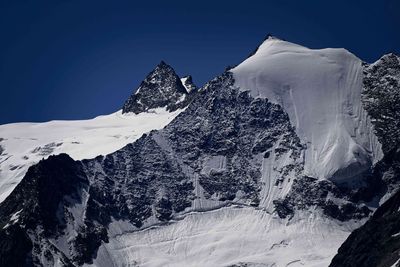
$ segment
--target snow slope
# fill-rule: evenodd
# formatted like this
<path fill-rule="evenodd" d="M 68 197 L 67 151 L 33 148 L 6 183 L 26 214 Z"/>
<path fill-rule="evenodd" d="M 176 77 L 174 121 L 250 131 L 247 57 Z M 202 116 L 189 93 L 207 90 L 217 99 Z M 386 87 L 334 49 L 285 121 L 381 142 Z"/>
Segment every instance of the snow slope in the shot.
<path fill-rule="evenodd" d="M 124 114 L 119 111 L 109 115 L 99 116 L 93 119 L 87 120 L 65 121 L 53 121 L 42 123 L 16 123 L 0 125 L 0 146 L 3 151 L 0 155 L 0 203 L 8 196 L 23 177 L 29 166 L 33 165 L 43 158 L 47 158 L 51 154 L 68 153 L 73 159 L 78 160 L 108 154 L 117 150 L 141 137 L 143 133 L 156 129 L 161 129 L 176 117 L 183 110 L 179 110 L 172 112 L 168 112 L 163 108 L 159 108 L 148 112 L 141 113 L 136 115 L 132 113 Z"/>
<path fill-rule="evenodd" d="M 344 49 L 325 49 L 315 50 L 277 39 L 270 36 L 258 49 L 256 53 L 231 70 L 234 76 L 236 85 L 243 90 L 250 90 L 254 97 L 268 98 L 272 102 L 280 104 L 288 112 L 291 122 L 300 138 L 308 145 L 305 154 L 305 174 L 320 179 L 329 179 L 340 181 L 355 177 L 374 163 L 382 158 L 381 146 L 373 132 L 373 128 L 361 103 L 362 77 L 362 61 Z"/>
<path fill-rule="evenodd" d="M 103 243 L 98 252 L 93 265 L 98 267 L 113 266 L 132 266 L 153 267 L 170 266 L 176 267 L 191 266 L 195 267 L 204 266 L 222 267 L 242 263 L 234 266 L 268 266 L 283 267 L 290 266 L 327 267 L 335 251 L 355 227 L 360 224 L 351 223 L 341 224 L 335 221 L 319 216 L 312 212 L 304 212 L 299 214 L 290 221 L 283 220 L 263 210 L 246 207 L 232 206 L 204 212 L 193 212 L 167 225 L 161 226 L 154 226 L 140 231 L 128 230 L 126 223 L 120 221 L 112 223 L 109 234 L 109 243 Z"/>

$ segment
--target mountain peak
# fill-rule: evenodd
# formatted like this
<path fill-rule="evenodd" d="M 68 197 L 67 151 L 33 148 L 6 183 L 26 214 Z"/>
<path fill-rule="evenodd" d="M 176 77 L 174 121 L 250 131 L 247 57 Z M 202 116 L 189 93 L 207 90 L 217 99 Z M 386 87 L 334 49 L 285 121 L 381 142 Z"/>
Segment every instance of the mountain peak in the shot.
<path fill-rule="evenodd" d="M 172 68 L 170 65 L 165 62 L 166 61 L 161 60 L 160 63 L 155 67 L 158 68 L 156 67 L 161 68 L 167 68 L 165 67 L 169 68 Z"/>
<path fill-rule="evenodd" d="M 311 144 L 305 153 L 305 172 L 307 176 L 338 181 L 343 180 L 356 179 L 361 172 L 369 169 L 371 165 L 381 158 L 382 154 L 379 143 L 374 134 L 371 126 L 359 123 L 365 120 L 365 114 L 357 111 L 362 110 L 361 101 L 361 84 L 362 76 L 361 61 L 347 50 L 340 48 L 312 49 L 293 43 L 270 37 L 262 43 L 253 55 L 231 70 L 234 77 L 236 86 L 245 90 L 250 90 L 251 96 L 268 99 L 272 102 L 280 105 L 287 111 L 292 123 L 301 139 Z M 354 133 L 354 129 L 360 129 L 358 133 Z M 342 103 L 351 103 L 346 106 Z"/>
<path fill-rule="evenodd" d="M 268 33 L 264 40 L 264 41 L 269 40 L 283 40 L 279 38 L 269 33 Z"/>
<path fill-rule="evenodd" d="M 268 33 L 264 39 L 262 41 L 257 47 L 257 48 L 252 51 L 247 58 L 249 58 L 257 53 L 257 52 L 260 48 L 262 46 L 266 43 L 272 41 L 284 41 L 284 40 L 277 37 L 269 33 Z"/>
<path fill-rule="evenodd" d="M 400 61 L 400 55 L 398 55 L 392 52 L 385 54 L 374 63 L 372 64 L 380 63 L 384 63 L 392 65 L 398 65 Z"/>
<path fill-rule="evenodd" d="M 157 108 L 165 108 L 169 111 L 173 111 L 180 108 L 187 104 L 185 100 L 188 92 L 185 86 L 183 85 L 181 80 L 172 67 L 162 60 L 146 77 L 141 83 L 139 87 L 133 93 L 124 104 L 123 109 L 123 113 L 127 113 L 132 112 L 136 114 Z"/>

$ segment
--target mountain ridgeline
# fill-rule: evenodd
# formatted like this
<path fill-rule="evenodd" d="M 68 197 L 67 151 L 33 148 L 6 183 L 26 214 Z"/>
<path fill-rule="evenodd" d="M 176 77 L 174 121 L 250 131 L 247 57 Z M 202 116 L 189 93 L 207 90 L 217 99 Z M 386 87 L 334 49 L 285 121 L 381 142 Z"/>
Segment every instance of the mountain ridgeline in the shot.
<path fill-rule="evenodd" d="M 340 244 L 345 241 L 330 266 L 392 266 L 399 258 L 399 212 L 400 152 L 400 58 L 392 53 L 371 64 L 364 63 L 342 50 L 325 50 L 322 56 L 299 46 L 270 37 L 241 65 L 218 76 L 199 89 L 194 85 L 190 76 L 180 78 L 172 67 L 161 61 L 123 105 L 122 114 L 139 114 L 162 108 L 170 112 L 182 110 L 180 114 L 161 130 L 154 130 L 142 135 L 139 139 L 110 154 L 76 162 L 66 154 L 53 155 L 31 167 L 12 193 L 0 205 L 0 266 L 79 266 L 92 264 L 96 266 L 199 266 L 199 262 L 213 266 L 285 266 L 292 264 L 328 266 Z M 332 59 L 351 63 L 350 81 L 355 89 L 347 99 L 361 103 L 331 103 L 327 108 L 339 106 L 354 132 L 347 132 L 347 125 L 334 134 L 324 133 L 335 142 L 320 148 L 321 141 L 304 131 L 304 116 L 293 96 L 300 87 L 290 84 L 292 77 L 297 77 L 305 71 L 302 80 L 320 79 L 305 66 L 283 75 L 288 82 L 282 85 L 273 69 L 260 69 L 261 77 L 254 70 L 256 61 L 272 59 L 279 72 L 286 72 L 291 55 L 288 50 L 327 61 L 330 69 Z M 238 211 L 262 216 L 263 232 L 269 234 L 268 239 L 278 240 L 257 254 L 244 248 L 252 243 L 246 239 L 249 228 L 242 233 L 238 225 L 229 226 L 230 216 Z M 210 247 L 202 247 L 204 242 L 197 239 L 191 243 L 176 243 L 200 237 L 201 220 L 190 221 L 193 216 L 207 216 L 223 223 L 207 230 L 207 235 L 214 235 L 226 228 L 237 228 L 238 235 L 228 237 L 230 247 L 220 248 L 223 239 L 216 238 Z M 346 159 L 338 158 L 341 139 L 347 146 Z M 341 79 L 342 75 L 320 67 L 330 79 Z M 189 223 L 188 227 L 165 233 L 164 228 Z M 315 155 L 326 161 L 332 160 L 336 165 L 310 160 L 309 155 Z M 312 228 L 319 223 L 333 226 L 324 232 Z M 349 236 L 343 229 L 351 229 L 364 223 L 369 217 L 368 222 Z M 314 124 L 331 123 L 322 114 Z M 382 156 L 376 154 L 375 138 L 382 147 Z M 313 82 L 304 87 L 319 90 L 320 83 Z M 363 131 L 371 122 L 373 137 Z M 300 249 L 309 245 L 313 249 L 307 255 Z M 332 170 L 327 171 L 311 164 L 331 166 Z M 125 244 L 123 237 L 128 235 L 133 243 Z M 335 243 L 313 241 L 334 238 Z M 351 110 L 352 104 L 362 106 L 362 110 Z M 379 201 L 389 200 L 374 212 Z M 209 255 L 193 261 L 192 255 Z M 241 220 L 250 225 L 243 214 Z M 282 53 L 271 53 L 280 48 Z M 155 244 L 155 250 L 146 251 Z M 294 225 L 295 231 L 286 230 Z M 274 97 L 282 91 L 282 97 Z M 157 244 L 157 238 L 165 238 Z"/>

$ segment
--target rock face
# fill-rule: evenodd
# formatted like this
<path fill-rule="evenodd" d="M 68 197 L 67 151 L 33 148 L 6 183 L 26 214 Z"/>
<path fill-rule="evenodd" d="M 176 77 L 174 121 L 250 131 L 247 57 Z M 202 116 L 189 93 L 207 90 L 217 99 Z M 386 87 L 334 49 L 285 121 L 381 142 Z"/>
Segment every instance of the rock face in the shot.
<path fill-rule="evenodd" d="M 80 162 L 74 162 L 66 153 L 58 156 L 51 156 L 47 159 L 30 168 L 24 178 L 9 197 L 0 205 L 0 225 L 1 229 L 0 250 L 0 266 L 51 266 L 56 264 L 55 258 L 67 266 L 71 263 L 59 249 L 50 242 L 49 238 L 57 235 L 67 230 L 66 225 L 71 215 L 65 211 L 74 204 L 81 201 L 80 192 L 88 187 L 88 181 Z"/>
<path fill-rule="evenodd" d="M 375 167 L 373 173 L 380 176 L 384 186 L 383 194 L 385 194 L 384 199 L 396 192 L 399 188 L 400 179 L 396 174 L 398 171 L 398 163 L 399 155 L 398 150 L 400 147 L 400 57 L 394 54 L 387 54 L 373 64 L 364 64 L 364 73 L 365 77 L 363 81 L 363 103 L 370 116 L 372 122 L 377 136 L 382 144 L 383 151 L 385 156 Z"/>
<path fill-rule="evenodd" d="M 191 98 L 191 96 L 195 91 L 195 87 L 190 78 L 184 79 L 185 85 L 182 82 L 171 66 L 162 61 L 161 61 L 152 72 L 148 74 L 148 75 L 138 88 L 128 99 L 125 103 L 122 109 L 124 113 L 132 112 L 136 114 L 157 108 L 164 107 L 169 111 L 174 111 L 180 108 L 186 107 Z"/>
<path fill-rule="evenodd" d="M 364 64 L 364 73 L 365 77 L 363 81 L 364 88 L 363 95 L 363 101 L 365 108 L 370 116 L 374 125 L 374 129 L 379 137 L 383 147 L 384 152 L 390 150 L 399 145 L 400 139 L 400 57 L 394 54 L 387 54 L 373 64 Z"/>
<path fill-rule="evenodd" d="M 398 192 L 393 196 L 380 207 L 376 211 L 370 220 L 364 225 L 354 231 L 339 249 L 338 253 L 333 259 L 329 267 L 351 267 L 355 266 L 364 267 L 374 266 L 385 267 L 398 266 L 400 257 L 400 192 Z M 397 179 L 399 179 L 399 171 L 397 171 Z M 400 156 L 398 150 L 397 157 Z M 399 162 L 396 163 L 399 167 Z"/>

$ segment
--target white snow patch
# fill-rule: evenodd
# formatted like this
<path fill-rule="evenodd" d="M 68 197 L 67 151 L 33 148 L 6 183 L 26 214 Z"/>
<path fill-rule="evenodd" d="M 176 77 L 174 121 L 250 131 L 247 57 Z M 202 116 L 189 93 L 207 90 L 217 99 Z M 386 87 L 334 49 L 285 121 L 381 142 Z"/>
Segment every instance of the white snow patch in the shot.
<path fill-rule="evenodd" d="M 259 206 L 271 212 L 275 209 L 273 202 L 274 200 L 283 198 L 287 195 L 290 190 L 294 180 L 296 178 L 296 174 L 292 170 L 284 180 L 279 183 L 278 187 L 276 184 L 277 181 L 282 175 L 280 171 L 283 167 L 292 164 L 296 162 L 291 158 L 291 153 L 286 153 L 278 157 L 274 154 L 276 153 L 270 152 L 270 157 L 262 159 L 262 165 L 261 169 L 262 177 L 261 176 L 262 188 L 260 194 L 260 204 Z M 270 151 L 274 151 L 274 149 L 279 145 L 278 141 Z"/>
<path fill-rule="evenodd" d="M 177 100 L 176 104 L 183 102 L 186 98 L 186 94 L 184 94 Z"/>
<path fill-rule="evenodd" d="M 8 228 L 11 225 L 16 223 L 17 222 L 18 222 L 20 212 L 21 214 L 22 209 L 14 213 L 11 217 L 9 221 L 10 222 L 6 224 L 3 228 L 4 229 Z"/>
<path fill-rule="evenodd" d="M 291 121 L 302 141 L 308 145 L 305 155 L 305 174 L 316 178 L 342 180 L 357 176 L 359 172 L 365 170 L 382 157 L 381 146 L 373 132 L 373 128 L 361 103 L 362 77 L 363 79 L 361 60 L 356 57 L 345 49 L 324 49 L 314 50 L 274 38 L 268 38 L 259 48 L 257 52 L 232 70 L 236 85 L 243 90 L 249 90 L 254 97 L 268 98 L 272 102 L 280 104 L 288 113 Z"/>
<path fill-rule="evenodd" d="M 185 89 L 186 89 L 187 93 L 189 93 L 193 90 L 192 89 L 191 87 L 187 87 L 186 84 L 186 80 L 187 82 L 188 77 L 182 77 L 184 78 L 180 78 L 181 82 Z"/>
<path fill-rule="evenodd" d="M 0 202 L 2 202 L 12 191 L 24 176 L 28 168 L 42 159 L 54 154 L 67 153 L 75 160 L 90 158 L 100 155 L 105 155 L 115 151 L 134 141 L 140 137 L 145 133 L 155 129 L 161 129 L 175 118 L 182 110 L 171 112 L 166 111 L 165 108 L 159 108 L 150 111 L 138 114 L 131 113 L 123 114 L 121 110 L 109 115 L 99 116 L 93 119 L 86 120 L 66 121 L 51 121 L 43 123 L 16 123 L 0 125 L 0 138 L 3 138 L 0 144 L 4 150 L 0 157 Z"/>
<path fill-rule="evenodd" d="M 10 219 L 10 222 L 14 223 L 18 222 L 19 216 L 19 215 L 22 211 L 22 209 L 18 211 L 13 214 Z"/>
<path fill-rule="evenodd" d="M 399 233 L 393 234 L 392 237 L 396 237 L 400 236 L 400 231 Z"/>
<path fill-rule="evenodd" d="M 400 265 L 400 259 L 399 259 L 390 267 L 399 267 Z"/>

